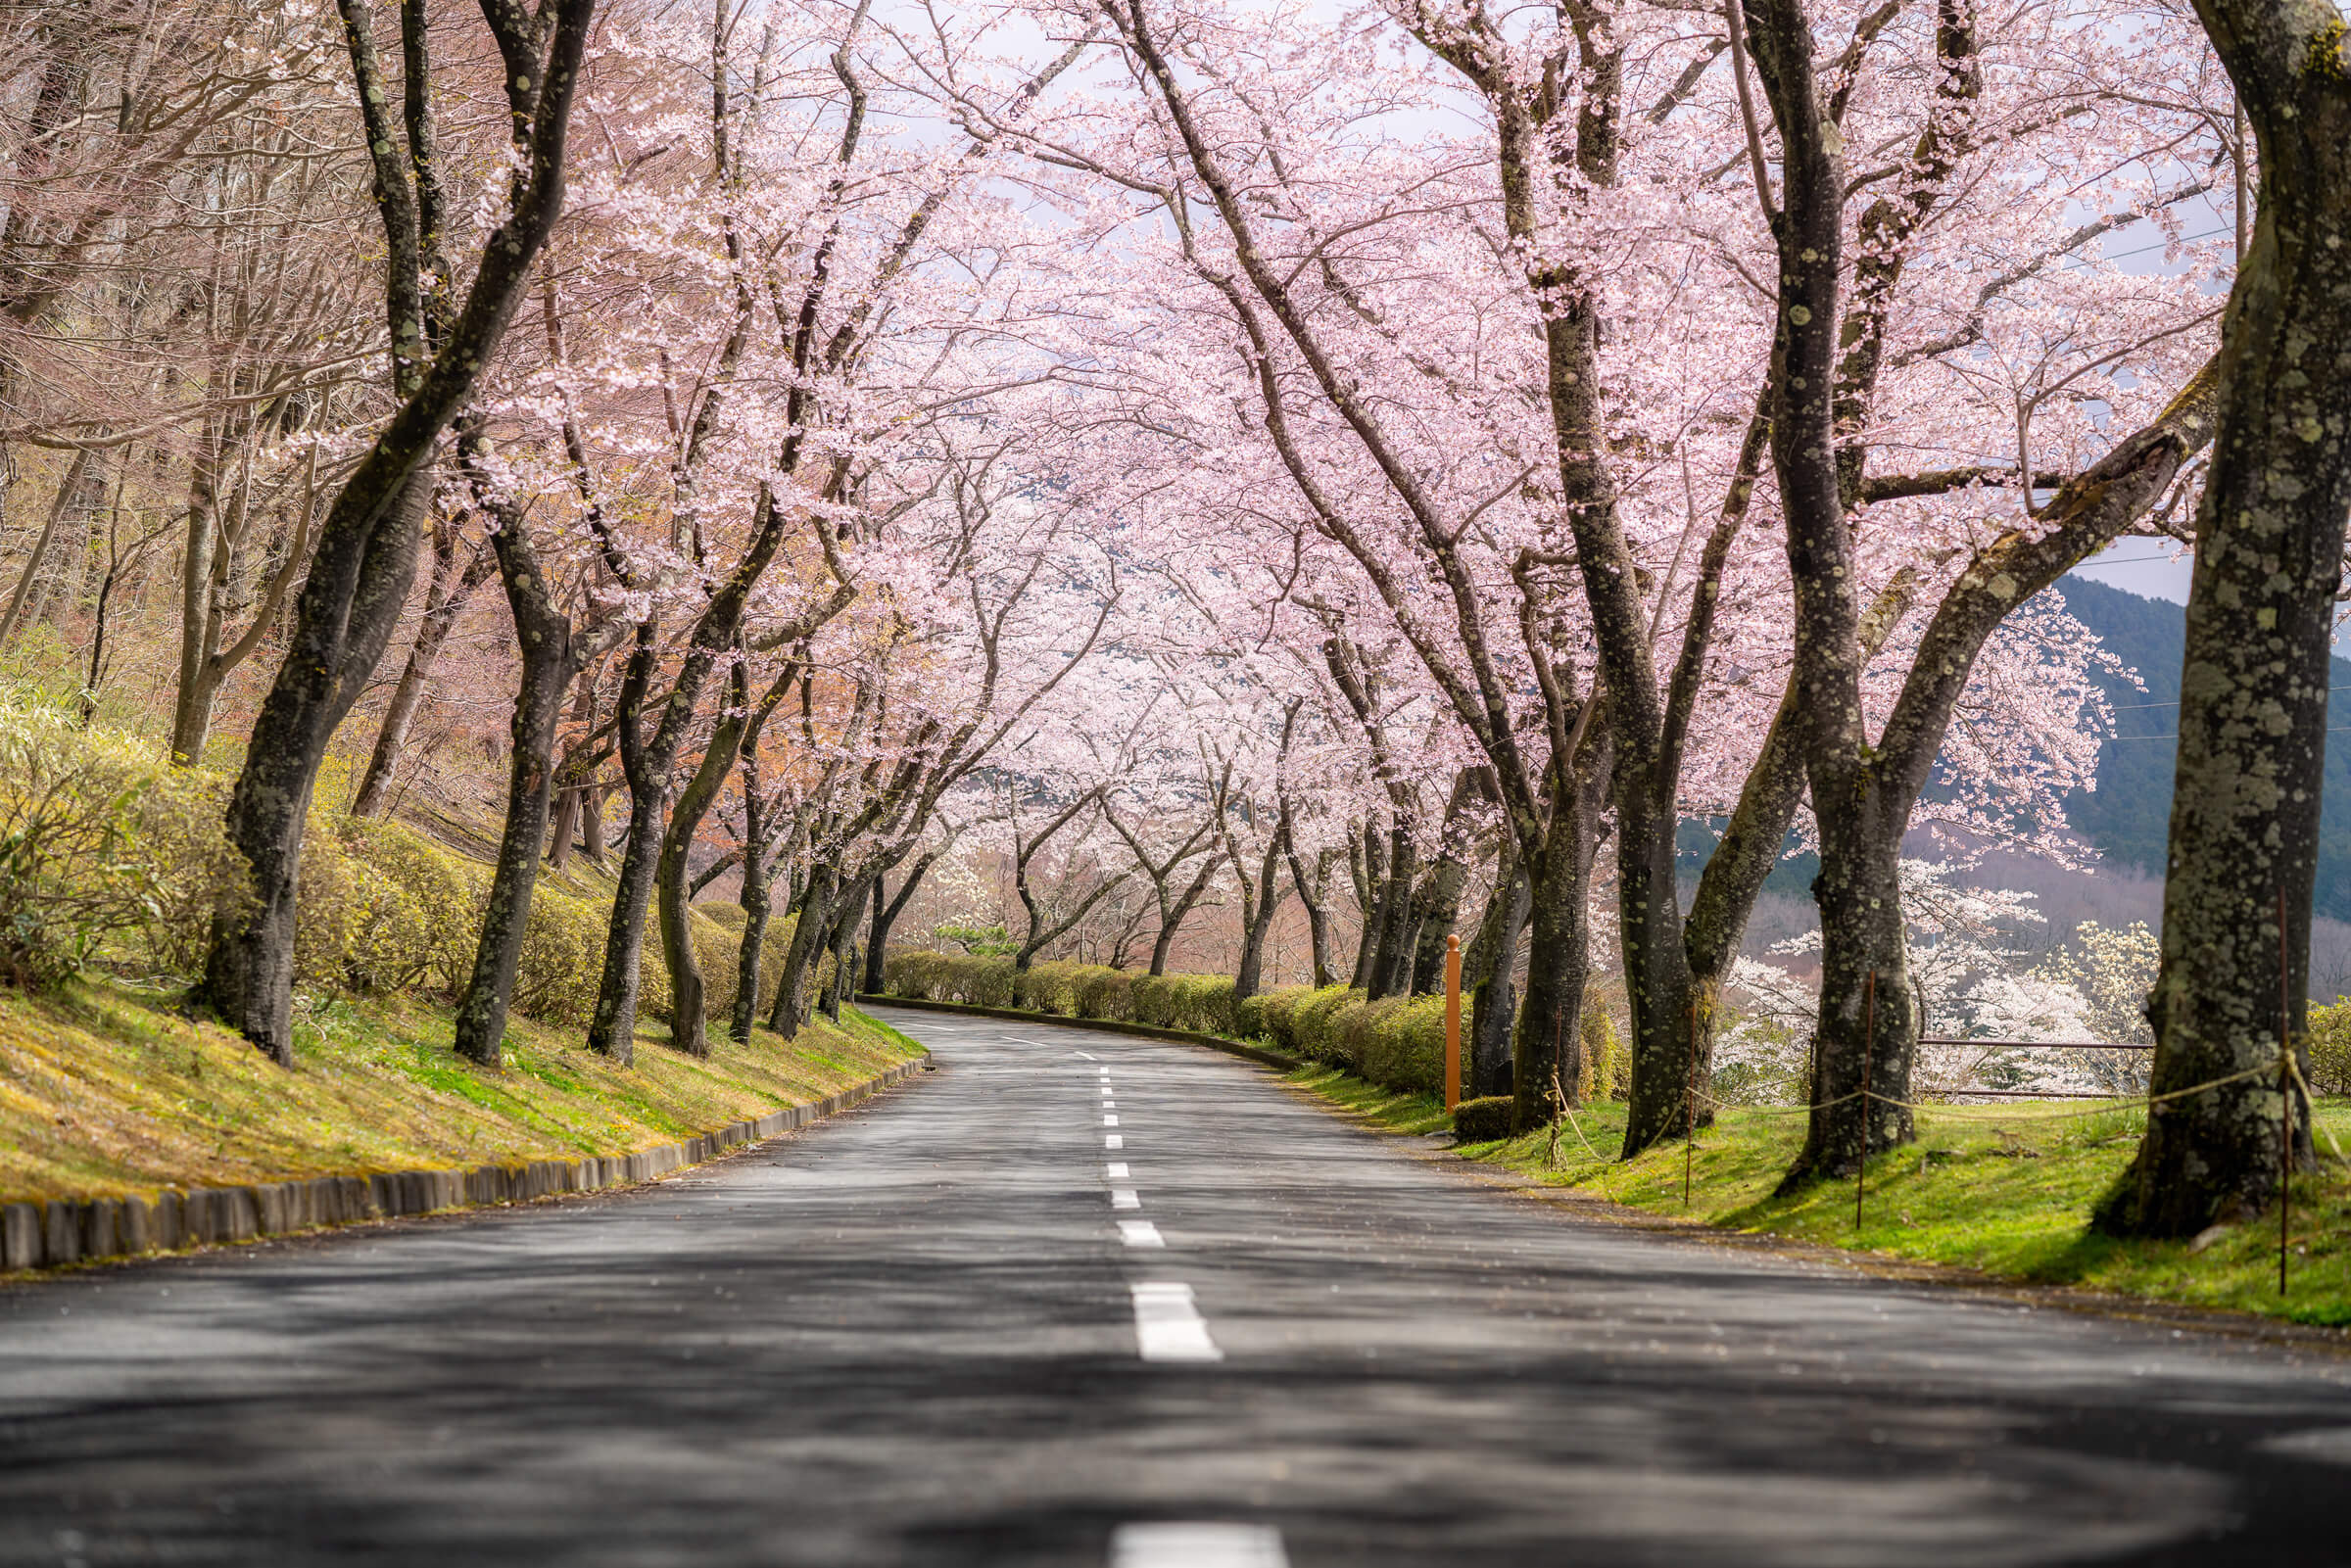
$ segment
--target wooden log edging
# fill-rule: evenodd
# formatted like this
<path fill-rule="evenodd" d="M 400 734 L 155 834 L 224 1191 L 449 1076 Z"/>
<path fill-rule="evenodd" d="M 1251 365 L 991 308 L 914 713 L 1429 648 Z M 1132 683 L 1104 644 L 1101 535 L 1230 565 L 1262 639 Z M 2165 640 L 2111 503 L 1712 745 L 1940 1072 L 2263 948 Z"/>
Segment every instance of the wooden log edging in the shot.
<path fill-rule="evenodd" d="M 872 1079 L 816 1101 L 735 1122 L 690 1139 L 625 1155 L 450 1169 L 417 1169 L 210 1188 L 166 1189 L 152 1199 L 136 1197 L 11 1203 L 0 1207 L 0 1271 L 12 1271 L 227 1243 L 377 1219 L 611 1189 L 643 1183 L 832 1116 L 890 1087 L 926 1066 L 927 1056 L 895 1065 Z"/>
<path fill-rule="evenodd" d="M 902 997 L 878 993 L 861 993 L 854 998 L 856 1005 L 895 1006 L 945 1013 L 971 1015 L 1029 1022 L 1040 1022 L 1159 1040 L 1201 1045 L 1287 1071 L 1305 1065 L 1301 1059 L 1279 1050 L 1210 1033 L 1116 1021 L 1087 1019 L 1018 1009 Z"/>

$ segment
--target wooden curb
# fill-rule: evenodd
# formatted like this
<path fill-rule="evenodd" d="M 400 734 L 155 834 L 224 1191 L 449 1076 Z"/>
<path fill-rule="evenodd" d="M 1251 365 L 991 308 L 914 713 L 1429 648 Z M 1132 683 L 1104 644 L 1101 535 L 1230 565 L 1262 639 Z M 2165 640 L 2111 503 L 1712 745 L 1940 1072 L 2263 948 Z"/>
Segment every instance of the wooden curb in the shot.
<path fill-rule="evenodd" d="M 1271 1048 L 1250 1044 L 1208 1033 L 1114 1021 L 1084 1019 L 1021 1010 L 868 993 L 855 996 L 855 1005 L 892 1006 L 1051 1024 L 1182 1043 L 1202 1045 L 1285 1070 L 1307 1065 L 1303 1060 Z"/>
<path fill-rule="evenodd" d="M 625 1155 L 450 1169 L 415 1169 L 216 1188 L 165 1189 L 152 1200 L 138 1197 L 11 1203 L 0 1208 L 0 1271 L 14 1271 L 225 1243 L 364 1221 L 616 1188 L 643 1183 L 837 1114 L 923 1069 L 929 1058 L 920 1056 L 837 1094 L 724 1126 L 690 1139 Z"/>

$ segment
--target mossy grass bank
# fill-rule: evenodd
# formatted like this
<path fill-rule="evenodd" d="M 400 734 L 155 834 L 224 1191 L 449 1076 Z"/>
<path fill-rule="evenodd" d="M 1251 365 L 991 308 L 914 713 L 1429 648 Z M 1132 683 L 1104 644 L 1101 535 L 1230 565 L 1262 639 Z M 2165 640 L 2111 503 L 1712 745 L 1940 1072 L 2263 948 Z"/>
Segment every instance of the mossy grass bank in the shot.
<path fill-rule="evenodd" d="M 401 996 L 305 998 L 293 1071 L 278 1068 L 230 1031 L 183 1016 L 165 999 L 111 982 L 83 979 L 46 996 L 0 989 L 0 1202 L 123 1196 L 174 1186 L 233 1184 L 393 1169 L 626 1154 L 837 1093 L 923 1051 L 889 1026 L 845 1008 L 838 1028 L 819 1017 L 792 1042 L 760 1029 L 746 1046 L 714 1032 L 712 1056 L 696 1060 L 661 1047 L 656 1029 L 628 1070 L 585 1049 L 579 1029 L 513 1017 L 502 1070 L 479 1069 L 453 1054 L 448 1011 Z"/>
<path fill-rule="evenodd" d="M 2294 1179 L 2287 1293 L 2278 1294 L 2278 1213 L 2220 1230 L 2197 1241 L 2121 1241 L 2089 1233 L 2088 1212 L 2130 1161 L 2144 1121 L 2143 1112 L 2053 1100 L 1931 1108 L 1919 1114 L 1919 1141 L 1869 1163 L 1858 1227 L 1852 1181 L 1824 1181 L 1783 1198 L 1773 1194 L 1803 1137 L 1803 1117 L 1779 1107 L 1727 1108 L 1689 1152 L 1689 1206 L 1684 1208 L 1685 1146 L 1675 1139 L 1626 1163 L 1612 1159 L 1622 1137 L 1624 1105 L 1600 1101 L 1575 1112 L 1579 1125 L 1458 1148 L 1463 1158 L 1635 1208 L 1731 1229 L 1977 1270 L 2020 1282 L 2080 1287 L 2327 1325 L 2351 1325 L 2351 1169 L 2333 1155 L 2328 1136 L 2351 1149 L 2351 1101 L 2331 1099 L 2318 1103 L 2322 1169 Z M 1399 1134 L 1426 1134 L 1450 1129 L 1451 1119 L 1434 1095 L 1391 1090 L 1337 1069 L 1315 1065 L 1290 1074 L 1287 1081 Z"/>

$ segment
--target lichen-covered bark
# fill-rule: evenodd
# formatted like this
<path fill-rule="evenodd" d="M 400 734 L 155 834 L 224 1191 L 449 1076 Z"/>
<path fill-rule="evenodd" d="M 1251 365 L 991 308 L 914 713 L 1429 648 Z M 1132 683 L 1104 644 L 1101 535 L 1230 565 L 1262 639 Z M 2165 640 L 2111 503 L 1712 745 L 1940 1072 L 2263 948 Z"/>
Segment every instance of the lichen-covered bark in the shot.
<path fill-rule="evenodd" d="M 2278 1083 L 2280 1044 L 2301 1029 L 2307 1005 L 2309 931 L 2328 703 L 2330 637 L 2351 489 L 2351 37 L 2337 9 L 2319 0 L 2198 0 L 2197 7 L 2258 139 L 2261 182 L 2254 231 L 2225 316 L 2218 429 L 2201 506 L 2187 616 L 2159 976 L 2147 1010 L 2157 1037 L 2151 1088 L 2160 1097 L 2231 1077 L 2239 1080 L 2155 1105 L 2136 1160 L 2101 1210 L 2098 1223 L 2111 1231 L 2179 1236 L 2265 1205 L 2276 1195 L 2287 1100 Z M 2307 1116 L 2297 1133 L 2307 1156 Z"/>
<path fill-rule="evenodd" d="M 1512 1075 L 1511 1033 L 1517 998 L 1512 977 L 1519 939 L 1531 912 L 1531 895 L 1512 837 L 1506 833 L 1500 838 L 1494 886 L 1476 932 L 1463 955 L 1463 983 L 1472 996 L 1467 1091 L 1472 1098 L 1510 1093 Z"/>
<path fill-rule="evenodd" d="M 811 867 L 807 885 L 800 901 L 792 938 L 783 964 L 769 1021 L 770 1027 L 788 1039 L 794 1038 L 808 1017 L 807 977 L 829 931 L 838 885 L 835 866 L 828 860 Z"/>
<path fill-rule="evenodd" d="M 399 406 L 358 464 L 323 522 L 279 671 L 255 725 L 223 827 L 251 873 L 252 905 L 216 922 L 199 997 L 220 1017 L 281 1062 L 291 1063 L 290 1022 L 295 892 L 305 820 L 326 744 L 374 671 L 413 583 L 429 461 L 440 437 L 470 398 L 477 375 L 502 340 L 561 204 L 567 124 L 595 0 L 555 0 L 535 19 L 506 4 L 484 4 L 483 17 L 506 63 L 505 88 L 518 155 L 507 215 L 486 239 L 467 298 L 426 355 L 424 275 L 429 235 L 420 235 L 415 185 L 431 165 L 430 148 L 394 128 L 364 8 L 347 0 L 341 6 L 388 246 L 386 307 Z M 424 66 L 421 7 L 405 15 L 409 70 Z"/>
<path fill-rule="evenodd" d="M 522 669 L 511 726 L 512 750 L 506 812 L 471 974 L 455 1014 L 455 1047 L 457 1053 L 492 1069 L 500 1065 L 504 1028 L 548 826 L 556 733 L 569 687 L 579 671 L 578 645 L 568 617 L 555 608 L 518 508 L 506 508 L 491 541 L 515 626 Z"/>
<path fill-rule="evenodd" d="M 925 853 L 910 867 L 896 893 L 886 900 L 880 896 L 881 888 L 877 885 L 866 956 L 863 989 L 869 993 L 879 993 L 884 989 L 887 943 L 889 932 L 937 858 L 936 853 Z"/>
<path fill-rule="evenodd" d="M 1553 769 L 1551 825 L 1538 854 L 1529 858 L 1528 978 L 1512 1040 L 1513 1130 L 1524 1132 L 1549 1121 L 1555 1074 L 1563 1092 L 1573 1094 L 1576 1075 L 1563 1056 L 1575 1052 L 1589 964 L 1589 886 L 1612 772 L 1607 728 L 1596 724 L 1573 753 L 1571 769 Z"/>

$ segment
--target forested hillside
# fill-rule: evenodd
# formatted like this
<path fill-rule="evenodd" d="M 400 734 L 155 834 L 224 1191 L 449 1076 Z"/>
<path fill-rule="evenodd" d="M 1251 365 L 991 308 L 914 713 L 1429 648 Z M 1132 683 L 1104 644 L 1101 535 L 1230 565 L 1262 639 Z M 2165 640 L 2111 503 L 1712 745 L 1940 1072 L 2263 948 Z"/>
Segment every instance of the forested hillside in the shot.
<path fill-rule="evenodd" d="M 2095 791 L 2075 791 L 2065 804 L 2075 829 L 2114 862 L 2161 877 L 2170 812 L 2184 626 L 2183 606 L 2132 594 L 2070 574 L 2057 585 L 2067 606 L 2138 679 L 2112 674 L 2102 679 L 2115 707 L 2116 732 L 2099 749 Z M 2351 920 L 2351 724 L 2330 725 L 2315 907 L 2322 916 Z M 2338 693 L 2351 685 L 2351 662 L 2336 658 L 2332 684 Z"/>

